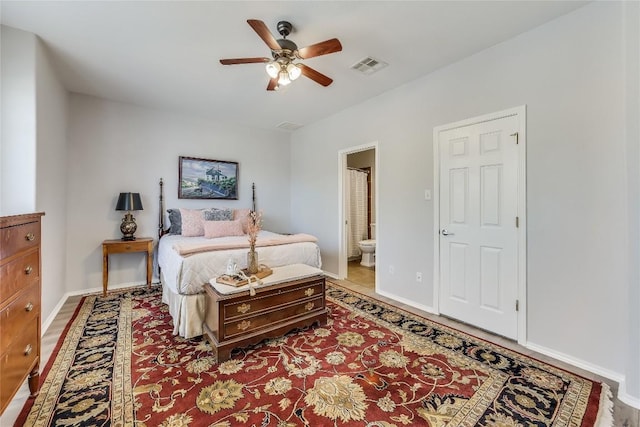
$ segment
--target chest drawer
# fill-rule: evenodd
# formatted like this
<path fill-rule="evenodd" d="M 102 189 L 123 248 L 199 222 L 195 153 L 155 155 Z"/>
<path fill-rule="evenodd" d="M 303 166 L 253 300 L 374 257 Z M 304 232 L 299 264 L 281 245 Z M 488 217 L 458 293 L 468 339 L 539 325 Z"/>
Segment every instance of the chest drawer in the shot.
<path fill-rule="evenodd" d="M 30 222 L 24 224 L 12 226 L 0 229 L 0 259 L 4 259 L 14 254 L 26 249 L 39 247 L 41 238 L 40 233 L 40 222 Z"/>
<path fill-rule="evenodd" d="M 2 402 L 6 402 L 11 399 L 16 389 L 20 387 L 25 378 L 25 372 L 29 372 L 34 365 L 38 363 L 39 353 L 39 346 L 38 327 L 39 317 L 29 323 L 23 326 L 21 333 L 6 350 L 0 357 L 0 376 L 2 380 L 0 387 L 0 398 Z"/>
<path fill-rule="evenodd" d="M 30 324 L 34 318 L 37 318 L 40 312 L 40 289 L 38 283 L 34 283 L 22 292 L 19 295 L 12 303 L 0 312 L 0 330 L 2 331 L 0 338 L 0 348 L 5 349 L 15 339 L 24 332 L 25 325 Z"/>
<path fill-rule="evenodd" d="M 314 283 L 307 283 L 297 287 L 283 289 L 261 295 L 257 295 L 256 297 L 236 302 L 228 302 L 223 305 L 225 319 L 230 320 L 240 316 L 246 316 L 293 302 L 324 294 L 323 281 L 318 281 Z"/>
<path fill-rule="evenodd" d="M 225 322 L 223 329 L 223 338 L 227 339 L 272 325 L 283 319 L 294 319 L 295 317 L 308 314 L 325 308 L 324 295 L 319 295 L 315 298 L 295 302 L 285 306 L 276 307 L 275 309 L 252 316 L 243 317 L 234 321 Z"/>
<path fill-rule="evenodd" d="M 36 247 L 34 250 L 21 257 L 17 258 L 10 262 L 5 264 L 0 267 L 0 301 L 5 301 L 11 298 L 17 292 L 30 284 L 39 280 L 40 276 L 40 263 L 39 252 Z"/>

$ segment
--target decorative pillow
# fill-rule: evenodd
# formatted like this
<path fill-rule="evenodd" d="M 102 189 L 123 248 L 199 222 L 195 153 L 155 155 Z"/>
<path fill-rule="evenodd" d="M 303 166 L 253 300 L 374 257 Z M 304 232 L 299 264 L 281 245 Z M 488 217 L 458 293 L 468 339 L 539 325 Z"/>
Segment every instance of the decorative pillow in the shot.
<path fill-rule="evenodd" d="M 242 224 L 242 229 L 244 234 L 248 233 L 249 214 L 251 210 L 249 209 L 235 209 L 233 212 L 233 220 L 240 220 Z"/>
<path fill-rule="evenodd" d="M 231 236 L 240 236 L 244 235 L 242 227 L 241 221 L 237 220 L 233 221 L 223 220 L 217 221 L 204 221 L 204 236 L 207 238 L 213 238 Z"/>
<path fill-rule="evenodd" d="M 192 237 L 197 236 L 204 236 L 204 224 L 203 211 L 200 209 L 188 209 L 180 208 L 181 220 L 182 227 L 181 234 L 184 236 Z"/>
<path fill-rule="evenodd" d="M 169 229 L 169 234 L 175 234 L 179 235 L 182 233 L 181 214 L 179 209 L 168 209 L 167 211 L 169 215 L 170 226 Z"/>
<path fill-rule="evenodd" d="M 203 211 L 204 215 L 204 221 L 229 221 L 233 220 L 233 212 L 229 209 L 208 208 Z"/>

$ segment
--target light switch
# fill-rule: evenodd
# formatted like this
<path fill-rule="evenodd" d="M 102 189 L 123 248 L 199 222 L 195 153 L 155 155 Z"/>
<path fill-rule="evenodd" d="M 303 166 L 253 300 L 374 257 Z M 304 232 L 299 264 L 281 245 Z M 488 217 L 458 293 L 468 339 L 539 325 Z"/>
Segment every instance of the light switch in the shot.
<path fill-rule="evenodd" d="M 431 200 L 432 196 L 431 198 L 431 190 L 427 190 L 429 189 L 425 190 L 424 194 L 425 200 Z"/>

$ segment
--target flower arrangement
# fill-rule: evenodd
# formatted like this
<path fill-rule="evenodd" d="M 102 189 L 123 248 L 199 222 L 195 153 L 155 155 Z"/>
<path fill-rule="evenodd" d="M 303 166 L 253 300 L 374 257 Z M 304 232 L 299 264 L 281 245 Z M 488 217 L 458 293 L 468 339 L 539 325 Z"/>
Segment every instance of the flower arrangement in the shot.
<path fill-rule="evenodd" d="M 261 229 L 262 225 L 262 213 L 257 211 L 250 211 L 249 215 L 249 220 L 247 228 L 247 232 L 249 240 L 250 248 L 251 252 L 255 252 L 255 247 L 258 234 Z"/>

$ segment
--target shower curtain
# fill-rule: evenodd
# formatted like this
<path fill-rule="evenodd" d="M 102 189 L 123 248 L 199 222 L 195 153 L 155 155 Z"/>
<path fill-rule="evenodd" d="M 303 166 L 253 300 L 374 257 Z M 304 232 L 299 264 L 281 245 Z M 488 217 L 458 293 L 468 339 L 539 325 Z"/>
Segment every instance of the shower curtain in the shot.
<path fill-rule="evenodd" d="M 347 196 L 348 203 L 346 204 L 347 212 L 348 258 L 361 256 L 361 252 L 358 245 L 359 241 L 367 239 L 368 224 L 367 201 L 368 197 L 367 188 L 367 173 L 358 170 L 348 169 L 347 171 L 348 175 Z"/>

